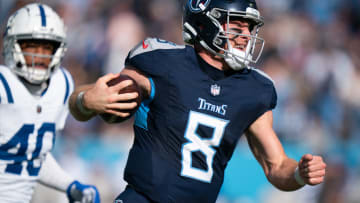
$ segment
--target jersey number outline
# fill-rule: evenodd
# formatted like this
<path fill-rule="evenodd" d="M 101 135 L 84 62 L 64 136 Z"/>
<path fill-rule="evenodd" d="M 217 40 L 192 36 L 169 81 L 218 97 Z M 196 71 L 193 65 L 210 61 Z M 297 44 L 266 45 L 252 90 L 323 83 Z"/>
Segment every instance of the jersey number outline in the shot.
<path fill-rule="evenodd" d="M 212 116 L 206 114 L 193 111 L 190 111 L 189 116 L 188 122 L 184 136 L 189 142 L 185 143 L 182 147 L 182 164 L 181 175 L 187 177 L 201 181 L 209 183 L 211 182 L 213 175 L 213 161 L 216 151 L 213 147 L 219 146 L 221 141 L 224 134 L 225 128 L 229 121 L 225 120 Z M 207 170 L 192 167 L 192 153 L 199 151 L 205 156 L 207 166 Z M 196 132 L 199 125 L 203 125 L 208 127 L 213 128 L 213 133 L 211 137 L 205 139 L 200 137 Z"/>
<path fill-rule="evenodd" d="M 5 160 L 10 160 L 14 162 L 6 165 L 5 172 L 20 175 L 23 168 L 23 161 L 27 160 L 27 164 L 26 169 L 30 177 L 31 176 L 38 176 L 39 172 L 41 166 L 34 166 L 34 159 L 38 158 L 40 154 L 42 148 L 43 142 L 43 138 L 46 132 L 52 133 L 53 139 L 55 138 L 55 123 L 43 123 L 41 127 L 38 129 L 36 139 L 36 146 L 29 158 L 27 152 L 29 144 L 29 140 L 30 134 L 33 134 L 35 129 L 35 124 L 24 124 L 9 141 L 0 147 L 0 159 Z M 10 152 L 15 149 L 18 148 L 16 153 Z"/>

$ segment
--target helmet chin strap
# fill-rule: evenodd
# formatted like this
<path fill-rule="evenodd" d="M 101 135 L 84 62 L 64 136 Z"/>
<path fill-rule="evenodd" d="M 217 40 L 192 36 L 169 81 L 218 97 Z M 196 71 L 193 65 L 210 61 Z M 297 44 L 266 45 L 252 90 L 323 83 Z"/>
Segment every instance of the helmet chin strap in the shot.
<path fill-rule="evenodd" d="M 28 67 L 28 77 L 26 78 L 30 83 L 39 85 L 40 84 L 41 84 L 49 78 L 50 74 L 48 69 L 44 69 L 32 68 Z"/>
<path fill-rule="evenodd" d="M 224 56 L 224 59 L 227 64 L 234 70 L 240 70 L 247 67 L 249 63 L 249 61 L 247 60 L 245 60 L 245 52 L 241 51 L 237 49 L 235 49 L 231 47 L 229 47 L 229 52 L 226 52 Z"/>
<path fill-rule="evenodd" d="M 250 46 L 250 44 L 248 44 L 245 52 L 235 48 L 234 49 L 230 43 L 228 43 L 228 47 L 229 47 L 228 51 L 224 54 L 224 59 L 227 64 L 234 70 L 240 70 L 245 68 L 249 68 L 248 66 L 250 61 L 251 61 L 252 56 L 249 52 Z"/>

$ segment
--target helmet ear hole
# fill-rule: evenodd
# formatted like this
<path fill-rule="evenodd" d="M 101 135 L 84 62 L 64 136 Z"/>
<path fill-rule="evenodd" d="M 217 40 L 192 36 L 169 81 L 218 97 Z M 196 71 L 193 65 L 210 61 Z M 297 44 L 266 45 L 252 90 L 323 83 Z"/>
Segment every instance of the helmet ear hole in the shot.
<path fill-rule="evenodd" d="M 219 46 L 223 47 L 223 43 L 224 44 L 222 39 L 218 38 L 216 38 L 215 40 L 214 38 L 214 43 Z"/>
<path fill-rule="evenodd" d="M 22 66 L 23 66 L 21 62 L 17 62 L 16 65 L 17 68 L 22 68 Z"/>

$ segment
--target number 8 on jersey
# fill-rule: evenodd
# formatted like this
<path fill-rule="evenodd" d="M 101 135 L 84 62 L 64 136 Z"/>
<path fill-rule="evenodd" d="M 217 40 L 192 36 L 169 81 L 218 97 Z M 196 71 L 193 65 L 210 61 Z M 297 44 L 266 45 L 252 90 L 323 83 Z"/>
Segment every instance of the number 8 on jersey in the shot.
<path fill-rule="evenodd" d="M 194 111 L 190 111 L 187 127 L 185 133 L 185 138 L 189 140 L 189 142 L 184 144 L 182 148 L 182 166 L 181 175 L 184 176 L 195 179 L 205 182 L 211 182 L 213 174 L 213 170 L 212 165 L 214 156 L 216 152 L 212 147 L 217 147 L 220 143 L 224 133 L 225 128 L 229 121 L 205 114 L 196 112 Z M 200 151 L 205 157 L 207 166 L 207 170 L 203 170 L 196 168 L 192 167 L 192 152 Z M 197 135 L 196 131 L 200 124 L 214 129 L 212 137 L 209 139 L 204 139 Z"/>

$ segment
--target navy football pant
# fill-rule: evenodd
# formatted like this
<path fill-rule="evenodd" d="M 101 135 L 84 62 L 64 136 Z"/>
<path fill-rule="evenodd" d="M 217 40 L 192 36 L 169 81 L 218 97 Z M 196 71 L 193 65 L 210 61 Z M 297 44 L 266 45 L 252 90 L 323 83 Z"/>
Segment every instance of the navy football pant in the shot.
<path fill-rule="evenodd" d="M 124 191 L 114 200 L 114 203 L 151 203 L 152 201 L 148 199 L 143 195 L 137 192 L 128 185 Z"/>

